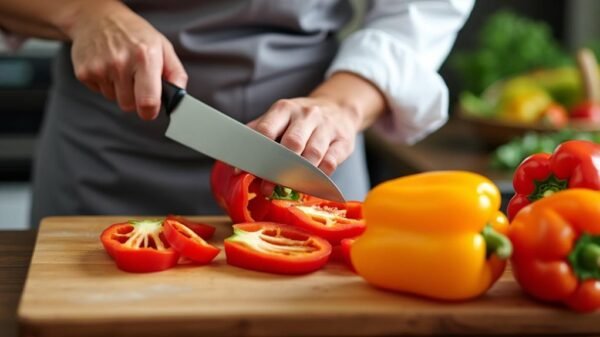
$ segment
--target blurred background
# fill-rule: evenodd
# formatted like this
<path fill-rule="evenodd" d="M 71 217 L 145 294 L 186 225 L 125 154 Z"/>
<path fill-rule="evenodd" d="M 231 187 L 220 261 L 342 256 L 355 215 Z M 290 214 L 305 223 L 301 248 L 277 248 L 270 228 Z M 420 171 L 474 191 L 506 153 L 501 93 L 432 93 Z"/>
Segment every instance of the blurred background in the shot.
<path fill-rule="evenodd" d="M 510 177 L 515 166 L 529 153 L 552 150 L 558 141 L 571 138 L 582 138 L 600 141 L 600 137 L 593 131 L 596 115 L 600 117 L 590 93 L 586 91 L 584 76 L 574 56 L 580 48 L 589 47 L 592 52 L 600 52 L 600 23 L 595 16 L 600 10 L 600 1 L 588 0 L 486 0 L 477 2 L 470 18 L 458 37 L 454 50 L 441 69 L 451 93 L 451 122 L 441 130 L 415 146 L 400 146 L 387 143 L 373 134 L 367 134 L 368 160 L 373 184 L 400 175 L 435 169 L 462 169 L 478 172 L 491 177 L 500 187 L 505 196 L 511 196 Z M 0 41 L 0 110 L 2 117 L 0 124 L 0 228 L 27 228 L 30 199 L 30 173 L 37 136 L 42 122 L 47 90 L 51 84 L 50 64 L 57 47 L 56 43 L 29 39 L 16 53 Z M 355 23 L 360 21 L 360 13 L 364 11 L 364 1 L 353 1 L 359 13 Z M 596 68 L 591 76 L 599 76 Z M 582 102 L 592 102 L 583 107 Z"/>

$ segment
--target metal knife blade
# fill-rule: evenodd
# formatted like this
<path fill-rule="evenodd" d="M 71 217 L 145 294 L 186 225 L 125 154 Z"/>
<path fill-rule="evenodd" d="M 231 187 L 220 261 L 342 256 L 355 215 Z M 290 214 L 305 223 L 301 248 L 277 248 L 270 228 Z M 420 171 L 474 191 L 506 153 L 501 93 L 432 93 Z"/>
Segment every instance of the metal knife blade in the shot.
<path fill-rule="evenodd" d="M 329 200 L 344 202 L 343 194 L 329 177 L 307 160 L 274 141 L 191 96 L 182 89 L 163 81 L 163 109 L 170 114 L 170 122 L 166 132 L 167 137 L 204 154 L 279 185 L 285 186 L 304 193 Z"/>

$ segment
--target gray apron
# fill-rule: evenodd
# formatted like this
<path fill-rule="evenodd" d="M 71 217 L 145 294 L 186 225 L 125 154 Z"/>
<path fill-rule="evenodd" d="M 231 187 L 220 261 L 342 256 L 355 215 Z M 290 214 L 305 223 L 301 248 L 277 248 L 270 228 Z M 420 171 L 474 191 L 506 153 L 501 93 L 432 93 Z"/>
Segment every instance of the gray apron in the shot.
<path fill-rule="evenodd" d="M 169 120 L 163 115 L 153 122 L 142 121 L 133 113 L 123 113 L 116 104 L 89 90 L 74 78 L 69 45 L 64 45 L 56 57 L 53 70 L 54 78 L 35 162 L 31 224 L 36 227 L 42 217 L 53 215 L 96 214 L 120 214 L 159 215 L 168 213 L 189 214 L 222 214 L 211 196 L 209 178 L 213 160 L 163 137 Z M 276 99 L 305 96 L 322 81 L 324 73 L 336 53 L 337 45 L 334 35 L 351 17 L 351 8 L 346 1 L 297 0 L 293 1 L 171 1 L 165 10 L 164 2 L 145 1 L 127 1 L 129 6 L 146 19 L 172 42 L 189 76 L 188 91 L 193 95 L 244 123 L 262 115 Z M 369 187 L 364 152 L 363 138 L 359 135 L 354 153 L 334 173 L 333 178 L 348 198 L 362 200 Z"/>

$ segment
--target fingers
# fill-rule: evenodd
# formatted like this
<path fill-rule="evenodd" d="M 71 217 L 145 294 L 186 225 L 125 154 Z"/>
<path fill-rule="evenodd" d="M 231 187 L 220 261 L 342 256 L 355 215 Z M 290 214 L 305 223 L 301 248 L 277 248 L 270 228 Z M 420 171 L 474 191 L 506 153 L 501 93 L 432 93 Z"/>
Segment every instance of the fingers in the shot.
<path fill-rule="evenodd" d="M 148 120 L 156 119 L 160 108 L 161 86 L 161 78 L 163 66 L 162 51 L 159 46 L 149 46 L 141 45 L 136 52 L 136 66 L 134 76 L 134 91 L 136 110 L 141 119 Z"/>
<path fill-rule="evenodd" d="M 344 161 L 353 152 L 355 132 L 347 119 L 352 117 L 334 105 L 324 103 L 308 98 L 280 99 L 262 116 L 248 123 L 248 126 L 264 134 L 274 140 L 280 139 L 281 144 L 304 157 L 327 174 L 332 174 L 340 163 Z"/>
<path fill-rule="evenodd" d="M 116 99 L 116 95 L 113 83 L 108 81 L 105 81 L 99 85 L 100 91 L 106 98 L 113 101 Z"/>
<path fill-rule="evenodd" d="M 171 43 L 164 38 L 163 47 L 163 64 L 162 75 L 165 80 L 176 85 L 181 88 L 186 88 L 188 79 L 188 76 L 181 62 L 177 56 Z"/>
<path fill-rule="evenodd" d="M 115 88 L 116 98 L 120 109 L 126 112 L 132 112 L 136 110 L 135 98 L 133 88 L 133 80 L 130 75 L 121 76 L 115 83 Z"/>
<path fill-rule="evenodd" d="M 161 77 L 184 89 L 187 84 L 187 75 L 170 42 L 146 21 L 134 13 L 126 10 L 110 14 L 109 19 L 102 17 L 85 26 L 81 26 L 74 35 L 71 53 L 76 77 L 91 90 L 102 93 L 107 99 L 116 100 L 120 108 L 125 111 L 136 111 L 141 119 L 150 120 L 156 118 L 159 112 L 161 103 Z"/>
<path fill-rule="evenodd" d="M 302 154 L 303 158 L 304 157 L 314 165 L 318 167 L 326 153 L 332 141 L 332 132 L 326 128 L 320 127 L 313 132 Z"/>
<path fill-rule="evenodd" d="M 247 125 L 269 138 L 275 140 L 279 138 L 284 133 L 290 122 L 290 118 L 293 111 L 293 103 L 287 102 L 287 100 L 280 100 L 275 103 L 266 113 L 257 119 L 249 123 Z"/>
<path fill-rule="evenodd" d="M 328 175 L 331 175 L 344 160 L 347 159 L 352 152 L 354 146 L 352 142 L 345 140 L 337 140 L 332 142 L 323 158 L 318 166 L 322 171 Z"/>
<path fill-rule="evenodd" d="M 310 137 L 317 126 L 322 121 L 321 110 L 318 106 L 310 106 L 293 107 L 295 110 L 293 114 L 288 127 L 285 131 L 281 139 L 281 144 L 293 151 L 299 154 L 303 152 Z"/>

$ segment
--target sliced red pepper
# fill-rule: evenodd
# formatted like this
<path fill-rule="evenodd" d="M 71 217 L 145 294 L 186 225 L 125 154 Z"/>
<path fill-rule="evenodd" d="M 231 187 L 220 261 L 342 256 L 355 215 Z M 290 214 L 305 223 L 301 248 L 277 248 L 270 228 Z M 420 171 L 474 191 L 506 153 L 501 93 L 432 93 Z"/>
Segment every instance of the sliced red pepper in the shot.
<path fill-rule="evenodd" d="M 292 205 L 272 220 L 286 223 L 302 229 L 327 240 L 333 245 L 338 245 L 342 239 L 360 236 L 365 230 L 366 226 L 362 216 L 362 203 L 355 201 L 344 203 L 320 200 L 316 202 L 310 202 Z"/>
<path fill-rule="evenodd" d="M 173 219 L 166 219 L 164 223 L 164 235 L 167 241 L 171 244 L 172 248 L 186 258 L 187 258 L 197 264 L 208 264 L 217 256 L 220 251 L 221 250 L 209 244 L 192 230 L 178 221 Z"/>
<path fill-rule="evenodd" d="M 107 252 L 114 260 L 119 268 L 125 271 L 139 273 L 161 271 L 175 266 L 179 258 L 179 254 L 171 248 L 162 231 L 162 220 L 143 220 L 139 221 L 131 221 L 112 225 L 103 231 L 100 238 L 103 245 Z"/>
<path fill-rule="evenodd" d="M 211 173 L 211 187 L 214 197 L 217 202 L 226 212 L 234 223 L 250 222 L 263 220 L 269 209 L 269 199 L 263 195 L 260 190 L 261 179 L 257 179 L 254 175 L 239 170 L 222 162 L 217 161 L 214 166 Z"/>
<path fill-rule="evenodd" d="M 352 264 L 351 259 L 350 253 L 351 247 L 356 238 L 349 238 L 341 240 L 340 244 L 332 247 L 332 254 L 330 260 L 340 262 L 346 265 L 350 270 L 355 271 L 355 270 Z"/>
<path fill-rule="evenodd" d="M 507 212 L 511 221 L 522 208 L 537 200 L 568 188 L 584 188 L 600 190 L 600 145 L 592 142 L 580 140 L 571 140 L 563 143 L 557 147 L 552 155 L 541 153 L 535 154 L 525 159 L 515 171 L 513 182 L 515 194 L 509 202 Z"/>
<path fill-rule="evenodd" d="M 216 228 L 207 224 L 196 222 L 179 215 L 173 215 L 169 214 L 166 218 L 168 220 L 174 220 L 179 222 L 189 228 L 195 233 L 203 239 L 208 240 L 212 238 L 215 232 Z"/>
<path fill-rule="evenodd" d="M 286 225 L 264 222 L 237 224 L 233 226 L 234 234 L 225 240 L 225 250 L 228 264 L 247 269 L 278 274 L 303 274 L 315 271 L 323 267 L 326 263 L 331 253 L 331 246 L 327 241 Z"/>

